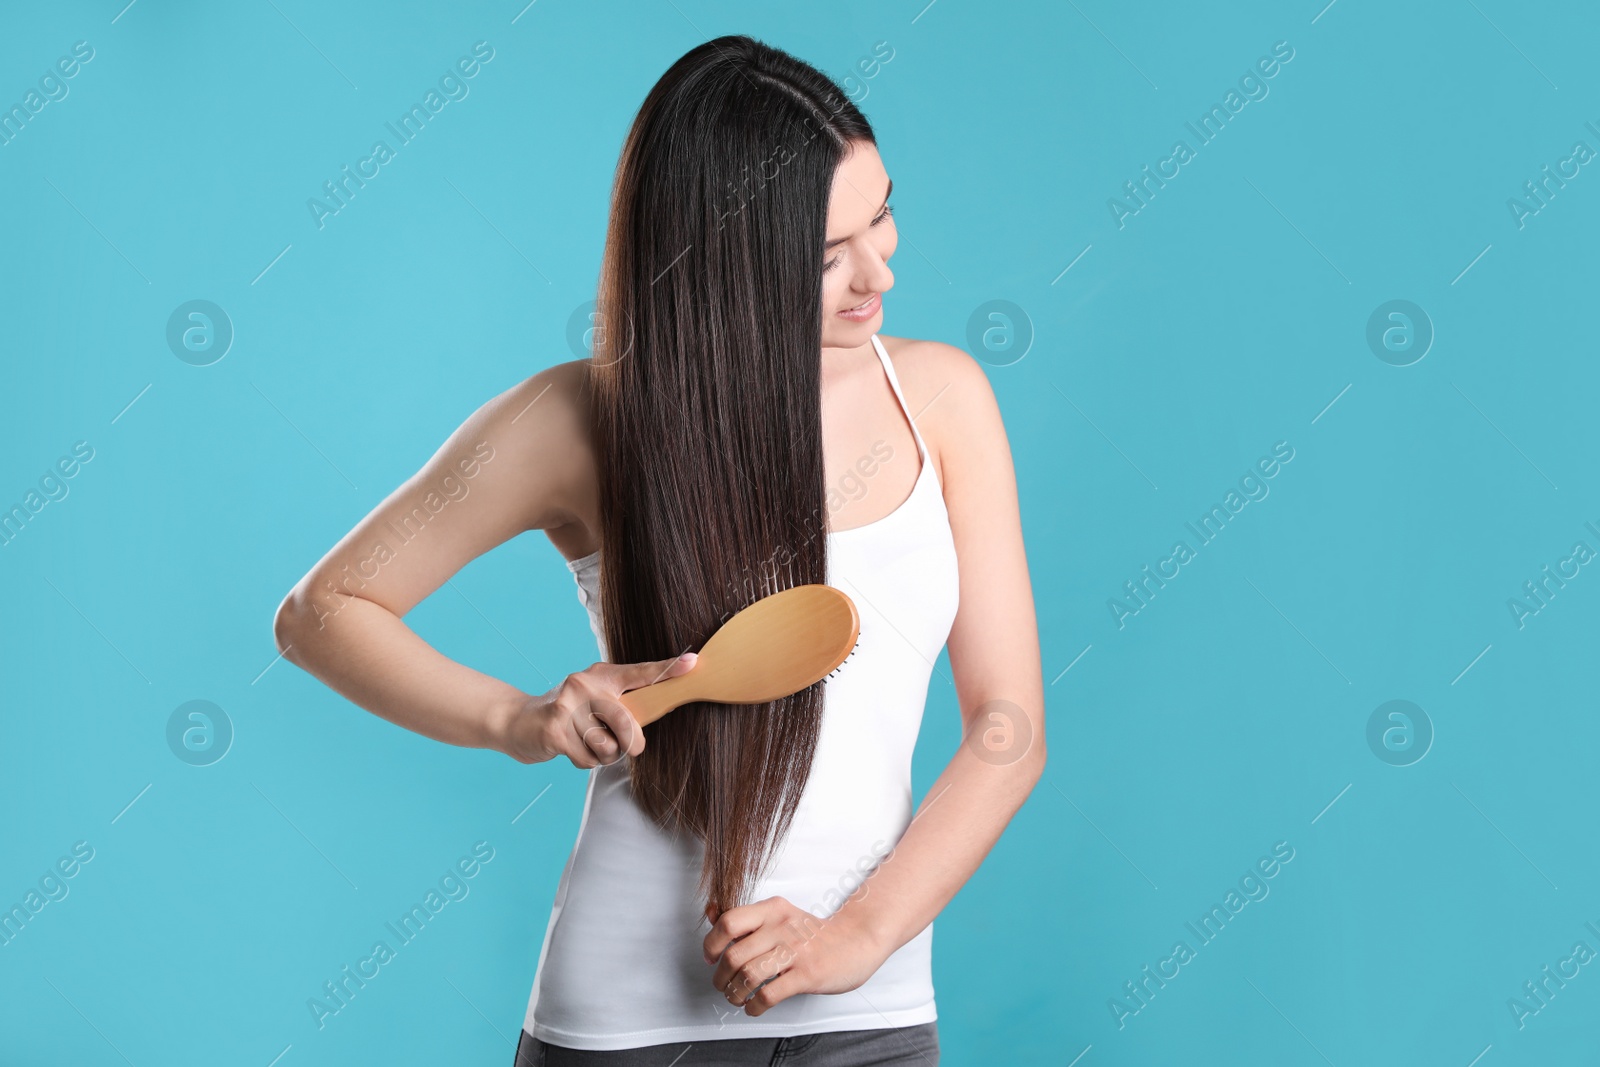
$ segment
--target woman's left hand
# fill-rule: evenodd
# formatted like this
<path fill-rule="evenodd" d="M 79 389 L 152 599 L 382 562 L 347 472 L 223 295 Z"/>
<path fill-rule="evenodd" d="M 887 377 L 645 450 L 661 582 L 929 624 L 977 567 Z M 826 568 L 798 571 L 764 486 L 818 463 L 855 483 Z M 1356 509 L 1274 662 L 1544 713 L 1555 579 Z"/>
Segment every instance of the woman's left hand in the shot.
<path fill-rule="evenodd" d="M 866 932 L 850 925 L 841 911 L 827 919 L 820 918 L 777 896 L 719 913 L 709 903 L 705 913 L 713 925 L 703 942 L 706 962 L 716 964 L 711 980 L 714 987 L 749 1016 L 759 1016 L 774 1005 L 797 993 L 839 994 L 860 987 L 888 957 Z"/>

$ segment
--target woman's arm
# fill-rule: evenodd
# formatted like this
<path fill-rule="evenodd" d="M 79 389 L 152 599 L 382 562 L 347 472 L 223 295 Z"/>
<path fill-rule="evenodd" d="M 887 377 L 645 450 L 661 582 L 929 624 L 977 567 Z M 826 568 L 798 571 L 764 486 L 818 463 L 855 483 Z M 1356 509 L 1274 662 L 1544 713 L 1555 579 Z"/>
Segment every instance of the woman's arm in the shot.
<path fill-rule="evenodd" d="M 581 391 L 586 371 L 581 363 L 566 363 L 544 370 L 493 398 L 468 417 L 423 466 L 347 533 L 290 591 L 276 612 L 273 631 L 283 655 L 359 706 L 405 728 L 449 744 L 506 750 L 506 732 L 529 696 L 516 687 L 458 663 L 435 650 L 402 621 L 405 614 L 472 559 L 530 528 L 550 529 L 571 522 L 570 506 L 586 455 Z"/>
<path fill-rule="evenodd" d="M 753 1016 L 797 992 L 839 993 L 861 986 L 888 956 L 926 927 L 977 869 L 1041 776 L 1046 757 L 1043 688 L 1034 604 L 1023 543 L 1012 458 L 997 403 L 982 367 L 965 352 L 947 345 L 921 341 L 896 368 L 925 440 L 937 451 L 959 566 L 959 607 L 947 645 L 965 731 L 964 742 L 934 784 L 901 839 L 857 892 L 825 922 L 776 897 L 715 917 L 705 946 L 709 963 L 721 956 L 712 983 Z"/>

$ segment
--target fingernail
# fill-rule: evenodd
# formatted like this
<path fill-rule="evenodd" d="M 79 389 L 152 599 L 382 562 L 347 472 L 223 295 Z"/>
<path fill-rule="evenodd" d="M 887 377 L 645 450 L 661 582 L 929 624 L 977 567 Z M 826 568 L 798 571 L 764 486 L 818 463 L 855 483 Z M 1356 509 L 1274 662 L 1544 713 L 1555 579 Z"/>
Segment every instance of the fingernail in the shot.
<path fill-rule="evenodd" d="M 697 661 L 697 652 L 686 652 L 680 656 L 680 660 L 689 666 L 693 666 Z"/>

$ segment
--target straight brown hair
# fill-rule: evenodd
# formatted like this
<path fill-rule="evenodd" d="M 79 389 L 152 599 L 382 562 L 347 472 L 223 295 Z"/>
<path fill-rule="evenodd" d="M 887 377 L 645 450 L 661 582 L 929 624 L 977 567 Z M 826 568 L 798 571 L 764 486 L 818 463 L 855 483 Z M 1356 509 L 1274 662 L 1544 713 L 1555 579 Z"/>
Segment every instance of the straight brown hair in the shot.
<path fill-rule="evenodd" d="M 611 662 L 657 661 L 699 648 L 729 616 L 763 595 L 827 578 L 825 486 L 820 417 L 821 296 L 827 211 L 835 170 L 855 140 L 876 143 L 869 124 L 836 83 L 811 65 L 745 35 L 729 35 L 698 45 L 676 61 L 650 90 L 627 135 L 617 167 L 597 297 L 590 390 L 599 461 L 600 599 L 606 649 Z M 698 892 L 722 910 L 742 904 L 786 837 L 811 768 L 822 720 L 821 682 L 792 696 L 762 705 L 687 704 L 644 728 L 646 748 L 629 762 L 631 795 L 660 828 L 698 838 L 706 847 Z"/>

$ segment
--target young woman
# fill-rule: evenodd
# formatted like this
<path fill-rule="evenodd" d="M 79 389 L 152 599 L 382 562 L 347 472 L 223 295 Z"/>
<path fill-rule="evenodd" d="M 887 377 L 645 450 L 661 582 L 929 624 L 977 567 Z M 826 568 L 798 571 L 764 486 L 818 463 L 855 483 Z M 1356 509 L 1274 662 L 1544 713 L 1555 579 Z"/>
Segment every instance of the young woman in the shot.
<path fill-rule="evenodd" d="M 897 239 L 888 176 L 867 121 L 831 80 L 811 66 L 745 36 L 727 36 L 691 49 L 651 89 L 624 143 L 613 193 L 592 357 L 549 367 L 487 402 L 408 480 L 333 548 L 286 597 L 274 625 L 284 655 L 363 708 L 444 743 L 494 748 L 525 764 L 562 757 L 590 772 L 582 825 L 563 872 L 537 965 L 517 1065 L 936 1064 L 939 1055 L 931 967 L 932 920 L 976 869 L 1039 778 L 1045 759 L 1042 677 L 1011 455 L 995 399 L 979 364 L 953 346 L 877 335 Z M 442 656 L 400 620 L 470 559 L 528 530 L 541 530 L 568 561 L 602 658 L 537 696 Z M 858 650 L 829 680 L 766 706 L 686 705 L 642 729 L 617 700 L 623 692 L 693 669 L 693 654 L 729 615 L 772 591 L 820 581 L 851 596 L 862 619 Z M 945 646 L 966 736 L 914 816 L 910 763 L 936 658 Z M 398 528 L 421 530 L 370 569 L 344 570 Z M 459 476 L 472 478 L 471 492 L 428 508 Z"/>

